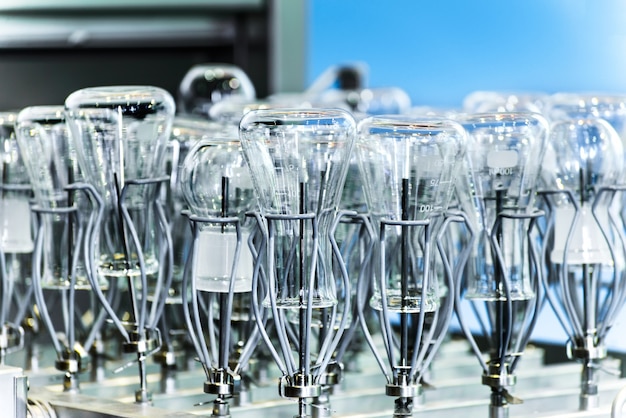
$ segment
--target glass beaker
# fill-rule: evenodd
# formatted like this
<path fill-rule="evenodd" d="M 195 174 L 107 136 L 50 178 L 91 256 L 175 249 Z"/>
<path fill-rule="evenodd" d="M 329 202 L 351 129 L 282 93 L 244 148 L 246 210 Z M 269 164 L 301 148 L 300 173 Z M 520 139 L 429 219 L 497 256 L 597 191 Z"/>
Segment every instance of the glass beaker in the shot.
<path fill-rule="evenodd" d="M 249 77 L 242 69 L 235 65 L 223 63 L 206 63 L 195 65 L 189 69 L 181 81 L 178 91 L 178 110 L 180 114 L 191 114 L 207 118 L 210 110 L 213 105 L 227 98 L 238 97 L 248 100 L 253 100 L 256 96 L 255 88 Z"/>

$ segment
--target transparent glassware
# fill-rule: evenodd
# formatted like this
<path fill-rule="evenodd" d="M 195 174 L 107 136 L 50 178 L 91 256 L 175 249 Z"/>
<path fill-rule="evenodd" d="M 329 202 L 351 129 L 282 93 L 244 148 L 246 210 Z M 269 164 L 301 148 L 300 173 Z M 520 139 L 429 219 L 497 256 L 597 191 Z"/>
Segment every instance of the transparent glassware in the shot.
<path fill-rule="evenodd" d="M 198 256 L 194 259 L 195 285 L 198 290 L 220 293 L 228 293 L 231 286 L 231 271 L 238 252 L 237 268 L 234 274 L 234 293 L 250 292 L 253 266 L 253 258 L 247 243 L 254 223 L 246 218 L 246 213 L 256 208 L 256 201 L 249 173 L 241 149 L 239 138 L 223 137 L 200 141 L 185 159 L 181 173 L 180 187 L 190 213 L 198 217 L 208 219 L 237 218 L 239 226 L 234 223 L 221 223 L 206 221 L 200 226 L 196 249 Z"/>
<path fill-rule="evenodd" d="M 192 148 L 200 141 L 227 130 L 225 126 L 196 115 L 174 115 L 170 136 L 165 153 L 163 172 L 168 176 L 167 185 L 162 187 L 161 196 L 169 226 L 169 231 L 172 241 L 172 276 L 171 285 L 165 297 L 164 313 L 161 317 L 160 328 L 167 331 L 162 333 L 163 345 L 156 358 L 160 364 L 162 377 L 161 384 L 163 391 L 171 391 L 176 385 L 178 371 L 182 368 L 187 356 L 193 350 L 185 350 L 187 339 L 185 327 L 185 318 L 181 307 L 182 299 L 182 283 L 186 260 L 190 256 L 192 237 L 188 219 L 182 212 L 187 209 L 182 193 L 179 182 L 184 159 Z M 160 255 L 159 266 L 168 265 L 169 254 L 163 252 Z M 230 132 L 237 132 L 234 128 Z"/>
<path fill-rule="evenodd" d="M 216 103 L 212 106 L 209 112 L 209 118 L 214 121 L 222 124 L 226 126 L 233 126 L 238 129 L 239 123 L 244 115 L 250 111 L 255 110 L 281 109 L 285 107 L 284 102 L 279 100 L 274 101 L 270 100 L 250 100 L 244 97 L 234 96 Z M 301 99 L 298 103 L 298 108 L 305 108 Z"/>
<path fill-rule="evenodd" d="M 64 207 L 68 205 L 67 185 L 80 180 L 76 157 L 69 139 L 69 133 L 65 123 L 64 108 L 61 104 L 57 106 L 33 106 L 22 109 L 16 117 L 16 135 L 20 151 L 31 180 L 35 200 L 44 207 Z"/>
<path fill-rule="evenodd" d="M 32 193 L 29 176 L 15 136 L 15 124 L 17 113 L 11 112 L 1 112 L 0 117 L 0 126 L 3 151 L 1 171 L 2 191 L 0 211 L 0 249 L 6 253 L 30 253 L 34 248 L 31 215 L 29 207 L 29 203 Z"/>
<path fill-rule="evenodd" d="M 34 246 L 33 235 L 33 218 L 30 209 L 30 201 L 32 194 L 29 177 L 17 143 L 15 131 L 16 112 L 0 112 L 0 140 L 2 148 L 0 187 L 0 285 L 0 364 L 4 364 L 8 354 L 21 350 L 24 345 L 24 330 L 20 324 L 27 314 L 32 295 L 30 260 Z"/>
<path fill-rule="evenodd" d="M 291 271 L 279 271 L 275 281 L 277 305 L 281 308 L 307 308 L 307 298 L 303 298 L 301 289 L 312 297 L 311 302 L 315 308 L 328 307 L 336 304 L 335 285 L 328 268 L 331 264 L 331 244 L 324 239 L 334 219 L 345 180 L 348 163 L 342 159 L 350 155 L 352 147 L 353 119 L 347 112 L 329 110 L 325 111 L 313 110 L 273 110 L 248 112 L 241 121 L 240 137 L 259 203 L 261 214 L 265 216 L 278 216 L 275 226 L 275 265 L 290 267 Z M 289 251 L 295 244 L 303 251 L 302 268 L 287 262 L 291 256 Z M 300 221 L 282 218 L 290 216 L 306 215 L 316 218 L 315 225 L 307 223 L 304 231 L 299 231 Z M 321 266 L 317 266 L 316 253 L 311 251 L 314 245 L 319 245 L 319 254 Z M 308 272 L 314 268 L 318 268 L 313 282 L 308 280 Z M 317 244 L 313 242 L 313 226 L 319 230 L 314 235 L 322 237 Z M 269 295 L 264 304 L 270 306 Z"/>
<path fill-rule="evenodd" d="M 614 93 L 592 92 L 557 92 L 548 97 L 544 111 L 544 115 L 551 121 L 597 118 L 607 121 L 615 130 L 621 138 L 623 143 L 626 143 L 626 94 Z M 621 212 L 622 222 L 626 222 L 626 197 L 623 197 L 622 210 Z"/>
<path fill-rule="evenodd" d="M 509 91 L 496 91 L 480 90 L 469 93 L 463 100 L 462 108 L 465 112 L 470 113 L 505 112 L 525 112 L 542 113 L 546 106 L 546 103 L 549 98 L 549 94 L 541 92 L 521 91 L 517 92 Z"/>
<path fill-rule="evenodd" d="M 306 399 L 319 397 L 321 393 L 320 380 L 332 359 L 334 351 L 347 323 L 347 314 L 336 323 L 338 302 L 350 306 L 349 292 L 343 292 L 346 299 L 338 300 L 336 284 L 332 266 L 341 259 L 333 249 L 332 232 L 336 223 L 340 201 L 355 137 L 355 121 L 347 111 L 333 109 L 277 109 L 251 111 L 244 115 L 240 124 L 240 139 L 259 204 L 258 222 L 262 231 L 264 243 L 259 256 L 265 278 L 266 295 L 260 303 L 252 303 L 260 311 L 261 305 L 271 310 L 277 336 L 273 343 L 260 323 L 261 333 L 282 373 L 279 389 L 281 396 L 299 398 L 299 416 L 306 416 Z M 326 320 L 324 337 L 319 343 L 317 356 L 312 355 L 312 328 L 314 316 Z M 345 288 L 350 288 L 347 276 L 343 280 Z M 283 356 L 273 347 L 278 343 Z M 299 352 L 296 359 L 293 354 L 292 348 Z M 257 288 L 253 283 L 253 298 Z"/>
<path fill-rule="evenodd" d="M 150 86 L 112 86 L 88 88 L 76 91 L 67 97 L 65 105 L 67 122 L 75 143 L 77 159 L 86 181 L 93 185 L 105 202 L 105 212 L 99 243 L 99 268 L 102 275 L 123 277 L 137 269 L 137 252 L 141 251 L 144 256 L 147 275 L 158 270 L 156 219 L 151 202 L 155 200 L 155 187 L 153 183 L 139 185 L 135 182 L 163 176 L 163 161 L 171 129 L 175 108 L 173 99 L 165 90 Z M 128 226 L 121 220 L 120 205 L 123 190 L 126 194 L 125 201 L 142 248 L 134 248 L 133 240 L 129 239 Z"/>
<path fill-rule="evenodd" d="M 238 136 L 231 135 L 202 140 L 191 149 L 183 163 L 180 179 L 180 187 L 188 208 L 186 214 L 192 227 L 192 251 L 183 280 L 183 308 L 186 314 L 188 330 L 207 377 L 204 389 L 206 393 L 218 395 L 213 408 L 213 416 L 230 416 L 228 398 L 235 397 L 240 404 L 249 400 L 248 380 L 242 377 L 248 370 L 249 363 L 260 337 L 256 324 L 252 319 L 251 296 L 254 259 L 251 247 L 256 224 L 255 219 L 246 215 L 257 206 L 248 169 L 242 153 Z"/>
<path fill-rule="evenodd" d="M 175 390 L 178 372 L 186 360 L 187 355 L 192 355 L 193 350 L 186 350 L 187 345 L 187 333 L 185 327 L 185 317 L 181 307 L 182 299 L 182 284 L 186 261 L 190 257 L 193 238 L 189 226 L 189 220 L 183 213 L 187 208 L 179 182 L 184 160 L 192 148 L 200 141 L 229 130 L 236 134 L 236 129 L 206 119 L 197 115 L 179 114 L 173 118 L 171 133 L 166 149 L 164 161 L 164 172 L 169 176 L 168 187 L 161 188 L 162 198 L 169 225 L 169 229 L 172 241 L 172 256 L 173 262 L 171 286 L 166 295 L 164 311 L 159 325 L 162 330 L 163 345 L 161 350 L 155 357 L 161 366 L 162 379 L 161 384 L 163 391 L 168 392 Z M 161 256 L 158 265 L 167 265 L 167 257 Z"/>
<path fill-rule="evenodd" d="M 170 180 L 164 172 L 166 147 L 170 138 L 175 109 L 174 99 L 165 90 L 152 86 L 111 86 L 87 88 L 73 92 L 65 100 L 66 118 L 76 149 L 77 158 L 93 207 L 94 221 L 88 235 L 88 266 L 92 276 L 100 275 L 106 277 L 112 285 L 124 286 L 128 304 L 121 306 L 118 313 L 97 286 L 92 286 L 99 300 L 123 338 L 122 348 L 127 353 L 136 353 L 141 387 L 135 392 L 136 403 L 151 403 L 152 396 L 147 387 L 146 358 L 160 350 L 162 342 L 158 326 L 171 285 L 173 270 L 172 240 L 162 198 L 161 188 Z M 167 260 L 165 265 L 158 263 L 162 259 Z"/>
<path fill-rule="evenodd" d="M 43 233 L 44 265 L 41 276 L 43 288 L 69 288 L 69 276 L 75 274 L 75 287 L 86 290 L 91 287 L 86 275 L 82 245 L 75 242 L 78 225 L 74 225 L 63 213 L 54 214 L 54 210 L 71 210 L 74 205 L 81 208 L 83 215 L 90 210 L 88 203 L 77 193 L 66 188 L 71 184 L 82 180 L 73 146 L 70 141 L 69 132 L 65 122 L 64 107 L 60 106 L 33 106 L 25 108 L 18 113 L 16 124 L 16 135 L 21 153 L 31 180 L 35 204 L 40 214 L 40 227 Z M 101 286 L 106 287 L 106 283 L 101 281 Z"/>
<path fill-rule="evenodd" d="M 236 65 L 221 63 L 205 63 L 196 65 L 190 68 L 181 81 L 178 91 L 177 109 L 180 114 L 189 114 L 208 117 L 209 111 L 214 104 L 231 97 L 240 97 L 246 100 L 253 100 L 257 97 L 255 87 L 246 73 Z"/>
<path fill-rule="evenodd" d="M 466 135 L 461 125 L 454 121 L 438 118 L 410 118 L 403 116 L 380 116 L 365 119 L 359 122 L 356 148 L 369 216 L 373 226 L 375 249 L 372 261 L 373 276 L 372 293 L 369 304 L 378 314 L 389 363 L 381 361 L 375 344 L 369 341 L 387 381 L 386 394 L 396 397 L 394 416 L 411 415 L 413 401 L 420 393 L 421 380 L 446 332 L 453 310 L 452 299 L 444 289 L 452 287 L 452 277 L 440 277 L 442 259 L 438 254 L 438 242 L 445 231 L 446 215 L 453 191 L 457 173 L 465 155 Z M 392 322 L 399 330 L 396 335 L 392 330 Z M 359 291 L 364 292 L 367 288 L 359 283 Z"/>
<path fill-rule="evenodd" d="M 500 300 L 504 294 L 502 283 L 495 283 L 493 274 L 495 263 L 490 247 L 483 239 L 488 239 L 499 215 L 504 211 L 512 213 L 531 213 L 535 207 L 535 193 L 540 170 L 540 163 L 546 148 L 548 123 L 539 113 L 517 113 L 499 113 L 469 115 L 460 121 L 470 135 L 472 146 L 468 148 L 467 175 L 457 191 L 461 205 L 477 231 L 482 231 L 483 237 L 476 242 L 473 272 L 468 279 L 465 297 L 469 299 Z M 523 300 L 533 298 L 535 294 L 529 281 L 528 269 L 525 256 L 520 256 L 519 252 L 526 253 L 524 246 L 527 225 L 514 221 L 502 220 L 501 245 L 511 280 L 510 298 Z"/>
<path fill-rule="evenodd" d="M 174 118 L 172 129 L 165 160 L 165 171 L 169 173 L 170 181 L 167 190 L 166 204 L 174 249 L 174 268 L 173 287 L 179 286 L 182 278 L 185 263 L 190 253 L 191 236 L 187 217 L 183 215 L 183 211 L 188 209 L 181 185 L 181 177 L 185 159 L 191 150 L 201 141 L 217 137 L 223 137 L 227 135 L 238 135 L 237 128 L 195 116 L 179 115 Z M 171 297 L 172 301 L 180 299 L 180 289 L 173 288 Z"/>
<path fill-rule="evenodd" d="M 600 118 L 606 120 L 615 129 L 622 139 L 626 138 L 626 95 L 622 94 L 617 94 L 594 92 L 557 92 L 547 97 L 543 113 L 550 121 L 592 118 Z"/>
<path fill-rule="evenodd" d="M 461 244 L 469 246 L 471 250 L 462 281 L 458 281 L 455 293 L 458 319 L 483 369 L 482 383 L 491 389 L 490 417 L 499 417 L 508 415 L 508 405 L 520 401 L 508 392 L 515 382 L 514 371 L 532 331 L 539 306 L 539 283 L 543 268 L 538 264 L 536 228 L 537 221 L 543 214 L 536 209 L 536 190 L 543 157 L 546 149 L 549 127 L 545 118 L 538 113 L 516 112 L 499 112 L 482 114 L 471 114 L 458 119 L 469 135 L 465 171 L 466 175 L 459 178 L 456 191 L 459 202 L 474 238 L 469 240 L 460 235 Z M 489 345 L 489 359 L 485 360 L 469 325 L 472 321 L 480 325 L 473 333 L 482 334 Z"/>
<path fill-rule="evenodd" d="M 57 355 L 56 368 L 65 373 L 63 387 L 65 391 L 79 392 L 79 374 L 88 368 L 88 354 L 96 342 L 105 319 L 105 312 L 95 302 L 85 309 L 93 320 L 90 324 L 82 323 L 81 315 L 74 315 L 79 309 L 76 298 L 76 291 L 91 291 L 91 284 L 86 266 L 85 239 L 90 207 L 82 193 L 72 188 L 82 180 L 65 120 L 64 106 L 31 106 L 19 111 L 15 125 L 16 137 L 30 178 L 34 196 L 32 210 L 37 220 L 35 247 L 32 260 L 34 293 L 42 321 L 49 331 Z M 43 289 L 50 291 L 55 290 L 61 302 L 64 321 L 53 321 L 48 306 L 51 297 L 45 297 Z M 95 285 L 103 289 L 108 288 L 108 283 L 101 278 Z"/>
<path fill-rule="evenodd" d="M 368 209 L 377 235 L 384 233 L 385 265 L 387 271 L 377 273 L 379 279 L 374 282 L 374 294 L 370 303 L 374 309 L 381 310 L 384 304 L 391 312 L 418 312 L 422 309 L 433 311 L 438 307 L 440 296 L 436 280 L 422 281 L 429 273 L 433 278 L 435 257 L 428 260 L 432 264 L 421 269 L 417 267 L 426 262 L 422 231 L 418 232 L 393 224 L 397 221 L 430 221 L 433 236 L 437 235 L 439 226 L 450 201 L 457 168 L 465 154 L 465 135 L 463 129 L 458 123 L 443 119 L 409 119 L 401 117 L 376 117 L 362 120 L 359 126 L 360 132 L 357 148 Z M 402 267 L 408 257 L 410 265 Z M 386 294 L 386 302 L 381 300 Z"/>
<path fill-rule="evenodd" d="M 567 349 L 569 357 L 582 363 L 580 401 L 580 410 L 588 410 L 599 406 L 597 370 L 607 355 L 605 341 L 626 299 L 624 229 L 620 216 L 622 196 L 625 185 L 624 171 L 623 144 L 619 136 L 609 123 L 601 118 L 558 120 L 552 124 L 549 144 L 542 168 L 542 191 L 549 220 L 546 225 L 543 242 L 544 259 L 548 264 L 548 274 L 544 280 L 548 300 L 568 337 Z"/>

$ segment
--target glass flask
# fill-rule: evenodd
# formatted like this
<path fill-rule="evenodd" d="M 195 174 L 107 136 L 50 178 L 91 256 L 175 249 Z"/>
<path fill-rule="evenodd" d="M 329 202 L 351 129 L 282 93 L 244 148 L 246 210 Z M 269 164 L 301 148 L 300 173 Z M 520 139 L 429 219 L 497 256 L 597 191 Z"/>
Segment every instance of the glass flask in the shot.
<path fill-rule="evenodd" d="M 162 199 L 161 187 L 170 179 L 165 174 L 164 156 L 171 132 L 175 109 L 174 100 L 164 89 L 151 86 L 111 86 L 87 88 L 73 92 L 65 100 L 66 118 L 76 149 L 78 163 L 89 189 L 89 196 L 94 203 L 93 212 L 95 219 L 89 232 L 88 261 L 92 275 L 100 275 L 110 279 L 111 285 L 126 285 L 127 304 L 114 309 L 109 298 L 104 295 L 97 286 L 92 286 L 100 302 L 124 340 L 122 347 L 126 353 L 135 353 L 141 387 L 135 392 L 135 402 L 145 404 L 151 402 L 152 394 L 147 388 L 146 359 L 160 349 L 162 342 L 161 333 L 158 327 L 171 286 L 173 266 L 172 241 Z M 161 258 L 167 262 L 158 263 Z"/>
<path fill-rule="evenodd" d="M 246 160 L 248 164 L 262 215 L 275 219 L 271 232 L 274 244 L 267 256 L 276 268 L 267 270 L 275 275 L 271 285 L 276 292 L 276 303 L 279 308 L 305 309 L 309 303 L 318 308 L 336 305 L 335 286 L 330 267 L 332 263 L 330 244 L 327 240 L 329 229 L 334 220 L 345 180 L 350 155 L 353 146 L 354 120 L 348 113 L 340 110 L 312 110 L 260 110 L 248 112 L 243 118 L 240 125 L 240 137 Z M 301 219 L 312 219 L 316 222 L 300 222 Z M 264 305 L 270 306 L 269 295 Z"/>
<path fill-rule="evenodd" d="M 93 299 L 84 317 L 91 317 L 89 322 L 74 314 L 78 306 L 76 291 L 92 290 L 92 285 L 104 290 L 109 284 L 101 278 L 98 282 L 90 280 L 86 266 L 85 244 L 91 208 L 83 193 L 75 189 L 82 180 L 65 120 L 64 106 L 54 106 L 33 106 L 25 108 L 19 112 L 15 126 L 18 143 L 30 177 L 34 196 L 31 208 L 37 219 L 35 247 L 32 258 L 34 294 L 40 317 L 50 334 L 57 356 L 55 367 L 64 373 L 63 389 L 69 392 L 79 392 L 79 373 L 86 371 L 88 367 L 88 354 L 100 336 L 100 330 L 106 318 L 104 310 Z M 50 311 L 55 296 L 59 298 L 63 321 L 53 320 L 54 312 Z M 54 289 L 59 293 L 50 293 Z"/>
<path fill-rule="evenodd" d="M 578 119 L 574 120 L 561 120 L 552 124 L 548 151 L 542 167 L 542 181 L 546 190 L 561 191 L 550 197 L 554 207 L 555 236 L 549 259 L 554 263 L 569 264 L 587 264 L 602 263 L 613 258 L 602 230 L 608 230 L 609 224 L 610 205 L 614 198 L 608 193 L 599 193 L 600 188 L 623 184 L 623 148 L 621 140 L 609 123 L 601 119 Z M 566 191 L 573 193 L 575 197 L 575 203 L 571 200 Z M 577 227 L 569 234 L 576 216 Z"/>
<path fill-rule="evenodd" d="M 545 105 L 544 114 L 550 121 L 592 118 L 600 118 L 605 120 L 611 124 L 621 138 L 626 138 L 626 95 L 622 94 L 601 93 L 591 92 L 558 92 L 547 97 Z"/>
<path fill-rule="evenodd" d="M 0 139 L 2 143 L 2 156 L 1 177 L 2 192 L 0 210 L 0 249 L 5 253 L 31 253 L 34 247 L 33 238 L 31 214 L 29 206 L 29 201 L 32 195 L 30 180 L 25 164 L 18 145 L 15 133 L 15 125 L 17 114 L 13 112 L 0 112 Z"/>
<path fill-rule="evenodd" d="M 285 107 L 283 103 L 279 101 L 275 102 L 267 100 L 248 100 L 243 97 L 231 97 L 216 103 L 212 106 L 209 112 L 209 119 L 227 126 L 233 126 L 238 128 L 239 123 L 242 117 L 251 110 L 274 109 L 280 109 Z M 305 106 L 298 106 L 299 109 Z"/>
<path fill-rule="evenodd" d="M 499 215 L 503 212 L 518 214 L 531 213 L 535 207 L 535 192 L 548 133 L 548 122 L 538 113 L 504 113 L 470 114 L 460 120 L 470 137 L 466 173 L 457 189 L 461 205 L 479 236 L 476 241 L 470 269 L 467 279 L 465 298 L 486 300 L 529 299 L 535 296 L 526 262 L 528 253 L 526 245 L 527 223 L 504 217 L 498 224 L 500 231 L 493 230 Z M 494 232 L 498 235 L 497 239 L 504 258 L 504 265 L 499 267 L 489 241 Z M 510 279 L 510 287 L 506 292 L 503 284 L 493 272 L 504 267 Z"/>
<path fill-rule="evenodd" d="M 52 208 L 59 207 L 64 207 L 68 205 L 67 185 L 80 180 L 75 153 L 72 148 L 67 127 L 65 123 L 64 106 L 33 106 L 22 109 L 17 116 L 16 127 L 16 137 L 27 169 L 30 176 L 35 200 L 43 206 Z"/>
<path fill-rule="evenodd" d="M 480 90 L 469 93 L 464 99 L 462 107 L 465 112 L 472 113 L 503 112 L 527 112 L 542 113 L 549 96 L 547 93 L 539 92 L 486 91 Z"/>
<path fill-rule="evenodd" d="M 456 282 L 455 303 L 459 322 L 483 370 L 482 383 L 491 389 L 489 416 L 493 418 L 508 416 L 508 405 L 522 402 L 509 391 L 516 381 L 515 370 L 532 332 L 541 302 L 539 298 L 539 285 L 543 271 L 538 256 L 537 221 L 544 214 L 536 209 L 536 190 L 543 157 L 545 153 L 549 129 L 548 122 L 541 114 L 525 112 L 471 114 L 459 119 L 468 134 L 468 150 L 465 162 L 465 175 L 460 177 L 456 188 L 460 206 L 467 220 L 467 228 L 472 231 L 472 240 L 460 234 L 460 244 L 472 250 L 464 270 L 464 278 Z M 488 345 L 488 359 L 483 353 L 476 340 L 480 335 Z"/>
<path fill-rule="evenodd" d="M 208 118 L 209 111 L 214 104 L 231 97 L 240 97 L 246 100 L 252 100 L 256 98 L 255 87 L 246 73 L 240 67 L 230 64 L 218 63 L 197 64 L 190 68 L 181 81 L 178 91 L 178 113 L 183 114 L 192 114 Z"/>
<path fill-rule="evenodd" d="M 237 136 L 236 128 L 195 116 L 187 115 L 177 115 L 174 119 L 165 159 L 165 170 L 169 174 L 170 180 L 165 200 L 173 243 L 174 257 L 173 288 L 171 297 L 173 301 L 181 296 L 178 287 L 181 282 L 185 263 L 189 254 L 192 237 L 189 229 L 187 217 L 183 215 L 183 211 L 188 209 L 181 186 L 181 177 L 185 159 L 191 150 L 201 141 L 230 134 Z"/>
<path fill-rule="evenodd" d="M 449 222 L 448 211 L 457 175 L 465 154 L 466 134 L 461 125 L 454 121 L 440 118 L 413 118 L 405 116 L 380 116 L 364 119 L 359 124 L 356 148 L 375 245 L 372 260 L 373 277 L 358 284 L 357 302 L 363 331 L 387 381 L 386 395 L 396 397 L 393 417 L 411 416 L 414 401 L 422 392 L 422 381 L 446 333 L 453 311 L 453 299 L 447 290 L 453 287 L 454 279 L 449 265 L 443 267 L 446 260 L 442 243 Z M 364 315 L 368 287 L 374 287 L 368 304 L 377 312 L 388 362 L 382 360 L 370 334 Z M 374 286 L 365 286 L 370 280 Z"/>
<path fill-rule="evenodd" d="M 68 190 L 67 186 L 82 180 L 75 153 L 65 121 L 64 106 L 33 106 L 22 109 L 17 116 L 16 127 L 16 134 L 20 150 L 30 177 L 33 191 L 35 208 L 39 220 L 43 252 L 43 270 L 41 274 L 42 286 L 46 288 L 68 288 L 70 281 L 70 276 L 74 276 L 74 287 L 81 289 L 90 289 L 90 285 L 85 268 L 84 255 L 80 241 L 85 224 L 76 225 L 79 219 L 86 220 L 90 207 L 81 194 Z M 74 217 L 73 208 L 81 211 L 81 216 Z M 101 281 L 100 285 L 105 288 L 107 283 Z"/>
<path fill-rule="evenodd" d="M 246 377 L 251 357 L 260 337 L 256 322 L 252 318 L 251 298 L 254 258 L 250 246 L 254 242 L 250 234 L 255 232 L 255 219 L 246 215 L 257 206 L 252 184 L 237 134 L 202 140 L 191 149 L 183 163 L 180 179 L 180 187 L 188 208 L 185 212 L 192 229 L 192 251 L 183 280 L 183 309 L 187 318 L 187 328 L 207 378 L 204 387 L 205 393 L 216 394 L 213 411 L 213 416 L 230 416 L 228 399 L 232 397 L 240 404 L 249 402 L 249 385 Z"/>
<path fill-rule="evenodd" d="M 548 264 L 548 274 L 544 281 L 548 300 L 568 337 L 567 350 L 569 357 L 582 363 L 581 386 L 579 397 L 579 410 L 589 410 L 599 405 L 597 373 L 603 359 L 607 357 L 606 339 L 626 299 L 624 231 L 620 215 L 625 187 L 623 143 L 618 134 L 607 121 L 597 118 L 561 119 L 552 123 L 549 145 L 542 167 L 542 192 L 548 217 L 543 240 L 544 259 Z"/>
<path fill-rule="evenodd" d="M 175 108 L 173 99 L 165 90 L 150 86 L 112 86 L 88 88 L 76 91 L 68 96 L 65 103 L 67 121 L 75 144 L 78 163 L 87 182 L 93 185 L 105 203 L 105 212 L 99 239 L 99 272 L 106 276 L 124 276 L 137 274 L 138 264 L 137 252 L 143 252 L 146 275 L 158 271 L 157 234 L 156 228 L 159 224 L 155 217 L 153 203 L 156 199 L 155 179 L 163 176 L 163 160 L 170 134 Z M 122 213 L 122 205 L 126 206 L 132 222 L 125 222 Z M 131 236 L 136 232 L 141 248 L 137 248 Z"/>
<path fill-rule="evenodd" d="M 30 200 L 32 196 L 30 181 L 15 135 L 15 123 L 17 114 L 13 112 L 0 112 L 0 135 L 2 163 L 0 167 L 1 172 L 0 189 L 0 268 L 0 364 L 5 364 L 6 356 L 23 348 L 25 331 L 22 327 L 23 320 L 29 313 L 32 291 L 31 278 L 31 260 L 34 247 L 33 234 L 33 220 L 30 208 Z"/>
<path fill-rule="evenodd" d="M 384 260 L 385 271 L 378 271 L 370 304 L 377 310 L 385 308 L 393 312 L 418 312 L 422 309 L 433 311 L 437 309 L 441 295 L 435 277 L 435 256 L 429 256 L 432 249 L 424 247 L 424 228 L 406 226 L 401 223 L 406 221 L 429 222 L 430 236 L 436 236 L 451 198 L 456 174 L 465 152 L 465 132 L 458 123 L 443 119 L 409 119 L 401 116 L 368 118 L 360 122 L 357 149 L 368 209 L 377 235 L 385 251 Z"/>
<path fill-rule="evenodd" d="M 240 140 L 259 204 L 259 213 L 255 214 L 262 236 L 261 245 L 253 278 L 253 306 L 258 327 L 282 375 L 279 384 L 280 396 L 298 399 L 299 417 L 306 417 L 307 398 L 320 398 L 336 348 L 347 326 L 350 315 L 340 315 L 351 308 L 349 278 L 342 267 L 343 293 L 339 298 L 333 270 L 336 263 L 342 265 L 342 260 L 333 237 L 339 217 L 338 210 L 355 138 L 356 121 L 348 112 L 336 109 L 270 109 L 250 111 L 243 116 L 239 130 Z M 274 325 L 275 337 L 270 338 L 262 321 L 261 306 L 268 308 Z M 317 342 L 317 353 L 313 353 L 313 339 Z"/>
<path fill-rule="evenodd" d="M 183 164 L 180 180 L 181 191 L 190 213 L 206 220 L 200 228 L 195 251 L 197 255 L 194 259 L 194 280 L 198 290 L 221 293 L 229 292 L 232 268 L 236 265 L 234 276 L 234 293 L 251 291 L 253 260 L 252 254 L 247 244 L 250 237 L 251 222 L 246 219 L 246 213 L 257 206 L 250 177 L 241 149 L 239 139 L 223 137 L 202 140 L 191 150 Z M 237 218 L 242 230 L 238 231 L 234 223 L 216 223 L 209 220 L 219 218 Z M 234 257 L 238 253 L 237 261 Z"/>

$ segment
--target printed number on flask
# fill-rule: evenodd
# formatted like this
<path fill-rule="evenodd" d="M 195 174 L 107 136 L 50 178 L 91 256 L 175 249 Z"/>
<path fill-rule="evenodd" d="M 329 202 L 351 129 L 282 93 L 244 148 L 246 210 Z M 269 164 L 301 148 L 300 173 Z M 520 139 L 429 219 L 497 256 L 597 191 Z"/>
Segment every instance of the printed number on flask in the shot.
<path fill-rule="evenodd" d="M 515 169 L 519 162 L 519 156 L 516 150 L 496 150 L 488 153 L 487 158 L 487 167 L 489 167 L 489 175 L 504 175 L 506 176 L 515 174 Z"/>
<path fill-rule="evenodd" d="M 514 168 L 508 167 L 510 168 L 490 168 L 489 170 L 489 174 L 492 175 L 510 175 L 514 174 Z"/>

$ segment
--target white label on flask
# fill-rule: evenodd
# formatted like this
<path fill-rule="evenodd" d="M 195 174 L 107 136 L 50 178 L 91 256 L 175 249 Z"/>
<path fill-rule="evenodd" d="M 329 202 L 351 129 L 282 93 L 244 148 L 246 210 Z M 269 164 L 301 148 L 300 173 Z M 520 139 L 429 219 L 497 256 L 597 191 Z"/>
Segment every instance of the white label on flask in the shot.
<path fill-rule="evenodd" d="M 197 290 L 224 293 L 229 292 L 231 274 L 237 243 L 237 234 L 233 231 L 221 232 L 219 228 L 201 231 L 198 238 L 198 246 L 195 267 L 196 274 L 194 278 Z M 253 268 L 253 257 L 248 246 L 249 232 L 242 232 L 241 249 L 235 276 L 234 292 L 246 292 L 251 291 Z"/>
<path fill-rule="evenodd" d="M 519 157 L 517 151 L 513 150 L 496 150 L 494 151 L 490 151 L 487 155 L 487 166 L 491 169 L 509 169 L 517 166 L 519 161 Z"/>
<path fill-rule="evenodd" d="M 235 166 L 230 168 L 231 173 L 231 177 L 236 178 L 236 186 L 243 189 L 252 189 L 253 187 L 250 175 L 247 167 L 239 167 Z"/>
<path fill-rule="evenodd" d="M 34 245 L 32 238 L 31 223 L 31 214 L 29 202 L 25 199 L 9 198 L 4 198 L 0 207 L 1 237 L 0 245 L 3 252 L 8 253 L 29 253 L 33 251 Z"/>
<path fill-rule="evenodd" d="M 585 204 L 580 209 L 580 213 L 576 227 L 572 232 L 567 252 L 567 258 L 565 261 L 569 264 L 613 264 L 613 259 L 608 245 L 599 224 L 594 217 L 589 205 Z M 573 207 L 556 208 L 555 225 L 555 239 L 553 251 L 551 253 L 551 262 L 561 264 L 564 262 L 565 248 L 576 211 Z M 608 213 L 605 211 L 600 211 L 598 216 L 603 225 L 608 225 Z"/>

